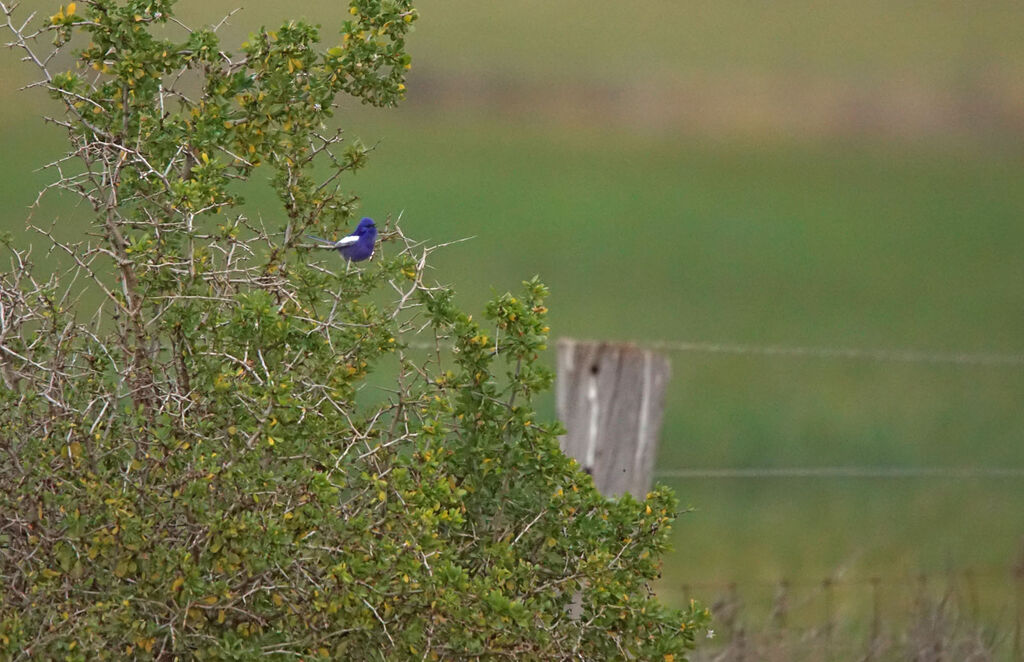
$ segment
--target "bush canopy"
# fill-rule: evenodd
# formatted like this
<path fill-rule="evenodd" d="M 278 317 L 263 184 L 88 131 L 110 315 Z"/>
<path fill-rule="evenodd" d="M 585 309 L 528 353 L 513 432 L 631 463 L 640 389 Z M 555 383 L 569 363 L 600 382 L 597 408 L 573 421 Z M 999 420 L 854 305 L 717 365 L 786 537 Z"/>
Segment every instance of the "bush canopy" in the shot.
<path fill-rule="evenodd" d="M 456 308 L 451 289 L 426 282 L 429 247 L 414 242 L 389 220 L 373 262 L 351 264 L 305 239 L 307 233 L 336 238 L 350 229 L 357 199 L 341 185 L 343 175 L 364 165 L 367 150 L 328 126 L 339 94 L 384 107 L 400 101 L 410 61 L 404 41 L 418 14 L 409 0 L 353 0 L 334 46 L 322 47 L 318 27 L 298 21 L 253 33 L 235 54 L 222 49 L 216 28 L 190 30 L 173 17 L 174 0 L 85 0 L 64 5 L 49 19 L 17 19 L 15 6 L 0 1 L 12 43 L 40 74 L 40 83 L 61 105 L 70 150 L 49 168 L 56 174 L 51 188 L 83 200 L 90 222 L 68 243 L 43 224 L 32 226 L 67 265 L 40 279 L 30 251 L 5 238 L 11 266 L 0 278 L 0 658 L 65 660 L 142 659 L 581 659 L 681 660 L 708 621 L 704 608 L 668 609 L 651 594 L 677 504 L 669 490 L 658 487 L 644 499 L 606 500 L 558 445 L 559 424 L 537 420 L 532 399 L 551 385 L 553 375 L 537 360 L 547 344 L 545 288 L 536 278 L 488 303 L 481 321 Z M 265 220 L 247 215 L 239 184 L 254 177 L 269 181 L 282 206 Z"/>

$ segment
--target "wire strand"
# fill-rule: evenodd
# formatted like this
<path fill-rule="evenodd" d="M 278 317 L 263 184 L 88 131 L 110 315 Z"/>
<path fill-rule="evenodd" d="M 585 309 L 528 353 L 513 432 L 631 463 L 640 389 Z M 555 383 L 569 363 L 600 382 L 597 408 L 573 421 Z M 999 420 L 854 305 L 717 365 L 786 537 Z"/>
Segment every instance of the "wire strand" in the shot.
<path fill-rule="evenodd" d="M 696 341 L 664 341 L 631 341 L 627 343 L 646 349 L 671 352 L 700 353 L 795 358 L 854 360 L 881 362 L 916 363 L 943 365 L 1000 367 L 1024 367 L 1024 354 L 1004 353 L 938 352 L 909 349 L 883 349 L 806 346 L 760 345 L 736 343 Z M 406 345 L 412 349 L 430 350 L 436 348 L 438 344 L 413 340 Z"/>
<path fill-rule="evenodd" d="M 839 359 L 915 363 L 996 366 L 1024 366 L 1024 354 L 979 353 L 959 352 L 946 353 L 917 350 L 840 348 L 812 346 L 788 346 L 686 341 L 654 341 L 640 344 L 651 349 L 680 352 L 715 353 L 742 355 L 750 355 Z"/>
<path fill-rule="evenodd" d="M 963 479 L 986 478 L 1024 478 L 1024 468 L 976 467 L 875 467 L 853 466 L 833 466 L 831 467 L 790 467 L 770 468 L 766 467 L 669 469 L 656 471 L 654 476 L 662 478 L 861 478 L 865 479 L 908 478 L 954 478 Z"/>

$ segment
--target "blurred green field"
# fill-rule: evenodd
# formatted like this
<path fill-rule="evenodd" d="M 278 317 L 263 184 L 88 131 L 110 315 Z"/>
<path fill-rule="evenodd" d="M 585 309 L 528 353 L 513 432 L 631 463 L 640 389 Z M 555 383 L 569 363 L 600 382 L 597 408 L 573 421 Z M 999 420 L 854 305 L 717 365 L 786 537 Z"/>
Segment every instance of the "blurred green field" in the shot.
<path fill-rule="evenodd" d="M 773 73 L 863 79 L 888 77 L 968 85 L 981 76 L 1017 76 L 1024 67 L 1024 42 L 1019 37 L 1019 27 L 1024 21 L 1024 6 L 1013 0 L 993 0 L 981 6 L 973 3 L 866 0 L 856 3 L 810 3 L 803 0 L 780 0 L 770 3 L 705 0 L 683 3 L 660 0 L 635 8 L 607 0 L 564 0 L 553 4 L 544 0 L 520 0 L 483 4 L 469 0 L 425 0 L 417 4 L 422 17 L 409 45 L 417 67 L 435 71 L 476 71 L 491 75 L 556 79 L 615 81 L 655 75 L 672 81 L 676 76 Z M 271 0 L 179 2 L 178 15 L 192 26 L 216 22 L 230 10 L 242 7 L 224 29 L 226 44 L 236 42 L 258 25 L 274 26 L 286 18 L 300 17 L 322 24 L 327 37 L 343 17 L 342 2 L 307 2 L 295 7 Z M 53 12 L 60 3 L 43 0 L 23 0 L 23 11 Z M 11 58 L 5 58 L 0 71 L 8 70 Z"/>
<path fill-rule="evenodd" d="M 471 0 L 431 0 L 421 3 L 423 28 L 411 50 L 425 66 L 457 67 L 471 70 L 595 80 L 627 79 L 654 74 L 668 77 L 741 72 L 745 74 L 773 72 L 825 77 L 848 76 L 907 75 L 945 82 L 967 82 L 979 68 L 1018 71 L 1024 64 L 1024 47 L 1017 28 L 1024 20 L 1024 6 L 1011 0 L 1000 0 L 980 6 L 971 3 L 868 0 L 855 3 L 811 3 L 801 0 L 756 3 L 703 0 L 695 2 L 656 1 L 637 7 L 608 1 L 566 0 L 556 3 L 528 0 L 481 6 Z"/>
<path fill-rule="evenodd" d="M 912 74 L 943 81 L 968 80 L 979 68 L 992 67 L 1019 71 L 1024 65 L 1024 45 L 1019 37 L 1019 26 L 1024 20 L 1024 6 L 1012 0 L 993 0 L 983 5 L 947 1 L 923 3 L 906 0 L 865 0 L 855 3 L 809 3 L 804 0 L 778 0 L 769 4 L 707 0 L 683 3 L 658 0 L 637 8 L 606 0 L 565 0 L 555 3 L 539 0 L 522 0 L 483 4 L 469 0 L 423 0 L 417 4 L 422 17 L 409 44 L 418 67 L 504 72 L 518 76 L 628 79 L 653 73 L 661 75 L 732 71 L 797 71 L 828 76 L 860 75 L 866 72 Z M 309 2 L 294 6 L 270 0 L 179 2 L 178 15 L 191 25 L 216 22 L 228 11 L 241 7 L 224 32 L 232 40 L 262 24 L 272 26 L 287 18 L 301 17 L 323 24 L 325 36 L 341 21 L 345 3 Z M 22 7 L 47 12 L 59 4 L 40 0 L 24 0 Z"/>
<path fill-rule="evenodd" d="M 1024 151 L 1015 139 L 896 141 L 860 136 L 826 140 L 711 139 L 631 133 L 619 127 L 574 127 L 529 116 L 513 121 L 436 111 L 417 103 L 414 89 L 406 107 L 391 113 L 371 112 L 346 105 L 339 118 L 366 142 L 381 141 L 367 168 L 348 180 L 369 216 L 403 215 L 406 233 L 438 242 L 476 236 L 438 254 L 436 278 L 455 285 L 465 306 L 479 310 L 487 297 L 538 273 L 553 290 L 550 306 L 553 335 L 642 341 L 691 340 L 775 345 L 1020 353 L 1024 347 Z M 1017 38 L 1024 11 L 1020 3 L 922 5 L 908 2 L 822 5 L 809 12 L 807 3 L 656 3 L 631 14 L 611 3 L 516 2 L 499 5 L 429 0 L 412 44 L 418 63 L 433 70 L 511 71 L 522 77 L 627 80 L 635 74 L 767 70 L 852 78 L 904 74 L 949 85 L 967 84 L 988 71 L 1017 71 L 1024 60 L 1024 42 Z M 675 353 L 659 468 L 834 466 L 1024 467 L 1024 369 L 767 357 Z M 990 579 L 986 585 L 997 595 L 1023 536 L 1024 486 L 1019 479 L 669 479 L 683 503 L 698 509 L 680 520 L 661 589 L 668 599 L 682 599 L 683 584 L 824 577 L 839 570 L 858 576 L 905 577 L 917 572 L 971 567 Z M 57 155 L 61 139 L 24 112 L 36 108 L 39 95 L 15 102 L 10 89 L 28 74 L 2 63 L 0 154 L 0 228 L 22 228 L 25 208 L 45 178 L 29 169 Z M 280 18 L 288 8 L 263 0 L 233 20 L 235 26 Z M 187 8 L 198 23 L 234 3 L 212 2 Z M 273 218 L 271 200 L 251 200 Z"/>

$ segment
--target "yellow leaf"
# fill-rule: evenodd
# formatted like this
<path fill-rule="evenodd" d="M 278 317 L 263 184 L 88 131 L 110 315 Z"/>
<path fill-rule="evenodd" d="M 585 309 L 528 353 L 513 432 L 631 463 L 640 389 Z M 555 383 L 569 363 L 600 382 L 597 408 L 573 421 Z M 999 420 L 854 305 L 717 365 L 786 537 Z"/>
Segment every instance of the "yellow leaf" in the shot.
<path fill-rule="evenodd" d="M 183 586 L 184 582 L 184 578 L 180 576 L 172 583 L 172 592 L 179 590 Z"/>
<path fill-rule="evenodd" d="M 664 662 L 674 662 L 674 654 L 669 653 L 664 655 Z"/>

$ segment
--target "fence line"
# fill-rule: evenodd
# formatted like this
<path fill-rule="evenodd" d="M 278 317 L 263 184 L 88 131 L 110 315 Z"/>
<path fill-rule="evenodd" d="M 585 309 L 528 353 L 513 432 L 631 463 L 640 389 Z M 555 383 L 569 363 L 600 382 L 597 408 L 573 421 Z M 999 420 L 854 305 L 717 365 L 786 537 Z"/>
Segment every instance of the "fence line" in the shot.
<path fill-rule="evenodd" d="M 989 566 L 964 566 L 935 571 L 923 571 L 888 574 L 884 573 L 850 574 L 840 569 L 820 576 L 808 575 L 781 575 L 776 579 L 755 579 L 731 580 L 727 579 L 684 581 L 677 585 L 685 592 L 696 590 L 712 592 L 741 592 L 745 589 L 761 589 L 778 587 L 812 589 L 827 587 L 839 589 L 846 587 L 855 588 L 872 587 L 878 585 L 885 587 L 949 587 L 961 582 L 966 586 L 980 581 L 1002 582 L 1008 591 L 1013 589 L 1012 581 L 1024 581 L 1024 573 L 1016 564 Z"/>
<path fill-rule="evenodd" d="M 867 478 L 958 478 L 962 479 L 975 478 L 1024 478 L 1024 468 L 974 467 L 889 467 L 834 466 L 830 467 L 789 467 L 771 468 L 767 467 L 668 469 L 655 471 L 655 476 L 661 478 Z"/>
<path fill-rule="evenodd" d="M 710 353 L 769 356 L 791 358 L 818 358 L 958 365 L 963 366 L 1024 366 L 1024 354 L 973 353 L 965 352 L 941 353 L 916 350 L 896 350 L 764 345 L 681 341 L 640 341 L 625 343 L 646 349 L 679 352 Z M 656 470 L 653 475 L 658 478 L 821 478 L 888 479 L 940 478 L 950 479 L 1007 478 L 1024 478 L 1024 467 L 904 467 L 882 466 L 827 466 L 821 467 L 684 468 Z M 432 342 L 414 341 L 407 344 L 409 348 L 432 350 L 449 344 L 446 338 Z"/>
<path fill-rule="evenodd" d="M 883 349 L 806 346 L 762 345 L 735 343 L 694 341 L 628 341 L 628 343 L 647 349 L 675 352 L 741 355 L 792 358 L 804 358 L 854 360 L 879 362 L 914 363 L 941 365 L 998 367 L 1024 367 L 1024 353 L 954 352 L 939 352 L 911 349 Z M 431 342 L 413 341 L 407 344 L 412 349 L 435 349 L 437 345 Z"/>
<path fill-rule="evenodd" d="M 1024 619 L 1024 570 L 1019 563 L 1011 567 L 979 569 L 969 567 L 933 573 L 905 573 L 887 577 L 882 575 L 846 576 L 841 571 L 819 579 L 809 577 L 771 581 L 698 581 L 679 584 L 684 602 L 692 595 L 706 602 L 714 615 L 714 641 L 702 641 L 691 658 L 696 662 L 750 662 L 757 660 L 794 662 L 851 660 L 870 661 L 906 660 L 938 662 L 945 660 L 1021 660 Z M 994 581 L 1002 588 L 990 591 Z"/>
<path fill-rule="evenodd" d="M 641 344 L 645 347 L 664 351 L 768 356 L 794 358 L 817 358 L 912 363 L 946 364 L 975 366 L 1024 366 L 1024 354 L 953 352 L 937 352 L 909 349 L 872 349 L 808 346 L 761 345 L 688 341 L 654 341 Z"/>

